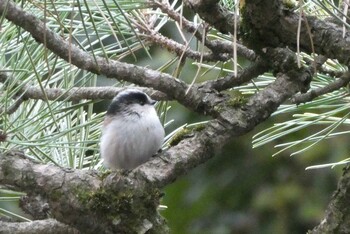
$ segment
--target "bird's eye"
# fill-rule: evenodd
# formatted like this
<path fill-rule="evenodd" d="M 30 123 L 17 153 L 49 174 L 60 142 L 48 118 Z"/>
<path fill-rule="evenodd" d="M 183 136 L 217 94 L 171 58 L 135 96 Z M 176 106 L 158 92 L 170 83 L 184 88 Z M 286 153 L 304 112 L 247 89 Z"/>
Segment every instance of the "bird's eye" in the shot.
<path fill-rule="evenodd" d="M 142 105 L 145 105 L 145 101 L 141 101 L 140 104 L 140 105 L 144 106 Z"/>

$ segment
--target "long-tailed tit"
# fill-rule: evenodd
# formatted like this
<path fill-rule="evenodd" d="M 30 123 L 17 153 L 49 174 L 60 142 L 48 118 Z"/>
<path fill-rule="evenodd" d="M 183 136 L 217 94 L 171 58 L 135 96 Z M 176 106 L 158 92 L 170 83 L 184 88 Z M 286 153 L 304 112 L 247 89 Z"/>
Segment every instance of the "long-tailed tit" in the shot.
<path fill-rule="evenodd" d="M 154 107 L 155 101 L 151 99 L 148 95 L 136 89 L 128 89 L 119 93 L 112 101 L 107 111 L 103 125 L 102 134 L 100 145 L 101 155 L 104 160 L 104 165 L 111 169 L 132 169 L 145 162 L 159 150 L 164 140 L 164 129 L 159 119 Z"/>

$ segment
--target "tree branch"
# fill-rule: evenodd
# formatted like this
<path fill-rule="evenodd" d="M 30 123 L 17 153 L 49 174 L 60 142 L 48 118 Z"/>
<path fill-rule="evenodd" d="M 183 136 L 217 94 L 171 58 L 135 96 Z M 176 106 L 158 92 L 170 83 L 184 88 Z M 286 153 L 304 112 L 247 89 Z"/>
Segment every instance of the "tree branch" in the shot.
<path fill-rule="evenodd" d="M 204 88 L 205 89 L 216 89 L 214 90 L 220 91 L 228 89 L 234 87 L 236 87 L 245 83 L 268 71 L 270 67 L 267 63 L 263 58 L 258 58 L 257 61 L 248 67 L 238 72 L 237 78 L 233 75 L 235 74 L 230 74 L 223 78 L 222 78 L 215 80 L 211 80 L 199 85 L 199 86 Z"/>
<path fill-rule="evenodd" d="M 5 110 L 0 108 L 0 113 L 6 112 L 7 114 L 11 114 L 15 112 L 25 100 L 31 99 L 38 100 L 66 101 L 78 101 L 86 99 L 90 100 L 107 99 L 109 100 L 114 98 L 118 93 L 126 88 L 112 87 L 109 86 L 105 87 L 74 87 L 66 90 L 59 88 L 46 88 L 42 89 L 38 87 L 30 86 L 26 86 L 17 94 L 21 96 L 9 107 Z M 158 101 L 167 101 L 172 100 L 167 97 L 164 93 L 147 88 L 137 87 L 136 88 L 146 93 L 152 98 Z"/>
<path fill-rule="evenodd" d="M 349 84 L 350 80 L 350 72 L 345 72 L 342 76 L 332 83 L 331 83 L 326 86 L 317 89 L 311 90 L 308 92 L 304 94 L 299 94 L 295 95 L 292 99 L 292 103 L 298 104 L 308 102 L 322 95 L 338 90 L 342 87 L 344 87 Z"/>
<path fill-rule="evenodd" d="M 47 219 L 45 220 L 39 220 L 31 222 L 8 222 L 0 221 L 0 233 L 23 234 L 45 234 L 49 233 L 60 234 L 78 234 L 79 232 L 75 229 L 72 228 L 53 219 Z"/>
<path fill-rule="evenodd" d="M 26 192 L 28 197 L 35 197 L 39 195 L 47 200 L 49 212 L 56 219 L 61 222 L 76 228 L 83 233 L 119 233 L 132 232 L 143 233 L 152 228 L 156 233 L 164 233 L 164 222 L 162 217 L 158 214 L 157 209 L 161 193 L 146 181 L 123 175 L 119 172 L 110 174 L 109 176 L 102 176 L 93 171 L 86 171 L 60 168 L 54 165 L 42 164 L 37 163 L 14 152 L 9 152 L 4 155 L 0 155 L 0 184 L 9 185 L 15 189 Z M 112 184 L 108 183 L 111 177 L 113 179 Z"/>
<path fill-rule="evenodd" d="M 43 93 L 40 87 L 27 86 L 25 90 L 23 97 L 25 99 L 38 99 L 45 100 L 68 101 L 77 101 L 85 99 L 97 100 L 100 99 L 112 99 L 120 92 L 126 88 L 112 87 L 109 86 L 105 87 L 82 87 L 72 88 L 68 90 L 57 88 L 45 88 Z M 153 98 L 160 101 L 170 100 L 165 94 L 148 88 L 136 87 L 138 89 L 148 94 Z"/>
<path fill-rule="evenodd" d="M 25 100 L 30 99 L 34 99 L 62 101 L 78 101 L 86 99 L 96 100 L 99 99 L 112 99 L 121 91 L 126 88 L 116 87 L 74 87 L 66 90 L 59 88 L 44 88 L 42 89 L 38 87 L 28 85 L 24 85 L 16 94 L 15 96 L 18 97 L 11 106 L 6 109 L 0 109 L 0 113 L 4 113 L 11 114 L 15 112 Z M 167 101 L 171 100 L 168 96 L 163 93 L 149 88 L 136 87 L 146 93 L 151 97 L 156 100 L 161 101 Z M 0 72 L 0 82 L 4 83 L 10 79 L 9 75 L 3 72 Z M 15 84 L 12 88 L 16 87 L 16 85 L 22 85 L 20 84 Z"/>
<path fill-rule="evenodd" d="M 125 89 L 124 87 L 100 86 L 98 87 L 74 87 L 68 90 L 63 89 L 59 88 L 44 88 L 44 90 L 47 95 L 47 100 L 51 100 L 68 101 L 76 101 L 84 99 L 111 99 L 121 91 Z M 39 88 L 34 86 L 27 85 L 16 95 L 19 96 L 23 95 L 23 99 L 46 99 L 43 94 L 43 93 Z M 146 93 L 151 96 L 155 99 L 160 100 L 169 100 L 164 93 L 159 92 L 152 89 L 141 87 L 135 87 L 138 89 Z M 8 74 L 4 72 L 0 72 L 0 82 L 3 83 L 8 82 L 11 78 Z"/>
<path fill-rule="evenodd" d="M 6 113 L 7 114 L 13 114 L 20 106 L 23 102 L 24 101 L 21 97 L 17 99 L 16 99 L 13 104 L 6 109 L 7 110 L 0 108 L 0 114 Z"/>
<path fill-rule="evenodd" d="M 168 38 L 153 30 L 143 29 L 142 31 L 146 34 L 141 36 L 143 36 L 143 37 L 157 45 L 161 45 L 161 46 L 166 48 L 169 52 L 172 52 L 179 56 L 184 55 L 195 60 L 199 60 L 202 56 L 203 57 L 203 61 L 225 61 L 229 60 L 232 56 L 227 54 L 218 53 L 206 52 L 202 55 L 201 52 L 191 50 L 185 45 L 183 45 L 173 40 Z"/>
<path fill-rule="evenodd" d="M 338 184 L 338 188 L 333 195 L 331 201 L 328 206 L 325 213 L 326 213 L 325 217 L 318 226 L 308 233 L 318 234 L 319 233 L 350 233 L 349 205 L 350 207 L 350 192 L 349 188 L 350 184 L 350 169 L 349 164 L 344 170 L 344 172 Z"/>
<path fill-rule="evenodd" d="M 297 35 L 298 28 L 299 14 L 290 9 L 285 8 L 283 1 L 275 0 L 274 1 L 268 0 L 257 1 L 251 0 L 246 0 L 242 11 L 244 38 L 249 47 L 259 51 L 266 46 L 277 47 L 283 45 L 296 50 L 297 45 L 296 40 L 297 36 L 300 36 L 300 49 L 308 53 L 316 53 L 330 58 L 335 59 L 348 66 L 350 61 L 350 47 L 349 32 L 346 33 L 345 37 L 342 36 L 343 32 L 342 26 L 337 25 L 328 21 L 318 19 L 312 16 L 306 16 L 302 18 L 302 26 L 300 30 L 300 35 Z M 308 28 L 312 29 L 311 36 Z"/>
<path fill-rule="evenodd" d="M 211 25 L 213 26 L 219 31 L 223 33 L 229 33 L 234 34 L 234 17 L 235 17 L 233 13 L 219 4 L 219 0 L 185 0 L 184 3 L 191 8 L 194 12 L 199 14 L 202 19 L 203 19 Z"/>
<path fill-rule="evenodd" d="M 167 2 L 160 2 L 156 0 L 150 0 L 150 2 L 155 4 L 159 8 L 166 14 L 186 29 L 189 33 L 195 33 L 196 38 L 200 41 L 202 41 L 203 36 L 201 32 L 197 30 L 196 26 L 191 22 L 186 19 L 186 18 L 179 14 L 171 8 Z M 206 36 L 204 42 L 205 46 L 209 48 L 213 53 L 229 53 L 232 58 L 233 48 L 233 44 L 227 41 L 221 41 L 217 40 L 211 41 Z M 237 44 L 237 53 L 242 56 L 250 60 L 255 60 L 256 54 L 251 50 L 242 45 Z"/>

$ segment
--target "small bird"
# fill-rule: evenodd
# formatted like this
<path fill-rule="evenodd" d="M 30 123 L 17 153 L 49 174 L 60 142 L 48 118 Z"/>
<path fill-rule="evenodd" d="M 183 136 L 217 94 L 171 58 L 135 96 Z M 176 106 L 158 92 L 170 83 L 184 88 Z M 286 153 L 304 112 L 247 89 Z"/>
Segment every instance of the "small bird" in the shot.
<path fill-rule="evenodd" d="M 100 145 L 101 156 L 104 160 L 104 165 L 112 170 L 117 169 L 133 169 L 145 162 L 159 150 L 164 140 L 165 132 L 154 107 L 155 101 L 150 98 L 147 94 L 139 90 L 129 88 L 119 93 L 112 101 L 108 109 L 104 120 Z"/>

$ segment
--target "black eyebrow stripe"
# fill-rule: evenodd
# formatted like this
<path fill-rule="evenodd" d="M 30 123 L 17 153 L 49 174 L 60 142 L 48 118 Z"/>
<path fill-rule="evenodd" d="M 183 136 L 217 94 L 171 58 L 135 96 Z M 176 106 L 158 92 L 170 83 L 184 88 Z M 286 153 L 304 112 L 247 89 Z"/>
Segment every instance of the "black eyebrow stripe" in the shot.
<path fill-rule="evenodd" d="M 141 103 L 148 103 L 149 101 L 149 99 L 146 94 L 145 94 L 141 92 L 130 92 L 123 95 L 118 98 L 119 99 L 118 101 L 122 103 L 134 103 L 132 102 Z"/>
<path fill-rule="evenodd" d="M 120 95 L 120 94 L 112 101 L 107 110 L 107 115 L 114 115 L 121 111 L 125 110 L 125 106 L 133 103 L 146 104 L 152 104 L 149 98 L 145 93 L 136 91 L 129 91 L 131 92 L 126 92 Z"/>

